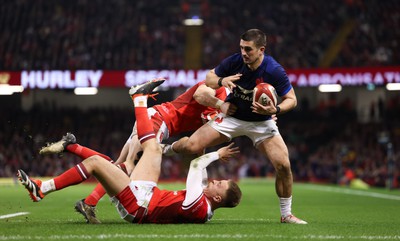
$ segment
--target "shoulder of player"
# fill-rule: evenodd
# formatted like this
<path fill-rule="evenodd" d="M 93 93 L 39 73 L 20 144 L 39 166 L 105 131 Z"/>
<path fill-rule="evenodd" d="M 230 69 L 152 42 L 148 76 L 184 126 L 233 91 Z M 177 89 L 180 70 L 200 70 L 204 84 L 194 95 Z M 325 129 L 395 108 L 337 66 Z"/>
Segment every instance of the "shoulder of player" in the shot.
<path fill-rule="evenodd" d="M 271 56 L 269 55 L 265 55 L 263 63 L 264 68 L 266 72 L 271 73 L 275 72 L 276 71 L 284 70 L 284 69 L 280 63 Z"/>
<path fill-rule="evenodd" d="M 222 61 L 215 69 L 215 74 L 216 74 L 221 77 L 225 77 L 242 71 L 241 70 L 245 65 L 243 61 L 242 57 L 240 53 L 236 53 L 234 54 L 229 56 Z"/>

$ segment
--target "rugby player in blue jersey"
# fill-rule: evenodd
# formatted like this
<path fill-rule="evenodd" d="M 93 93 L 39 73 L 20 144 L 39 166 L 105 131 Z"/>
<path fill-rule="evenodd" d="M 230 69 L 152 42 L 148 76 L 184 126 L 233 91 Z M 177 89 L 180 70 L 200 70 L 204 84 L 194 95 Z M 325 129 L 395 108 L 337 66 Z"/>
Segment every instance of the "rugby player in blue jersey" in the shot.
<path fill-rule="evenodd" d="M 296 107 L 297 103 L 296 95 L 283 67 L 274 59 L 265 53 L 267 43 L 265 33 L 257 29 L 250 29 L 241 35 L 240 44 L 241 52 L 232 55 L 225 59 L 214 69 L 210 70 L 206 77 L 206 86 L 216 89 L 222 86 L 229 88 L 231 92 L 223 105 L 227 105 L 229 110 L 235 110 L 234 114 L 230 115 L 221 114 L 200 128 L 187 139 L 180 140 L 165 148 L 165 152 L 172 151 L 179 153 L 202 153 L 205 148 L 227 142 L 238 136 L 247 136 L 252 140 L 255 147 L 271 161 L 276 171 L 276 178 L 275 185 L 280 204 L 281 218 L 281 223 L 307 224 L 307 222 L 296 217 L 291 213 L 292 197 L 292 188 L 293 180 L 288 150 L 275 122 L 271 117 L 272 115 L 285 113 Z M 261 82 L 269 83 L 275 88 L 282 101 L 276 106 L 271 102 L 264 106 L 252 100 L 254 87 Z"/>

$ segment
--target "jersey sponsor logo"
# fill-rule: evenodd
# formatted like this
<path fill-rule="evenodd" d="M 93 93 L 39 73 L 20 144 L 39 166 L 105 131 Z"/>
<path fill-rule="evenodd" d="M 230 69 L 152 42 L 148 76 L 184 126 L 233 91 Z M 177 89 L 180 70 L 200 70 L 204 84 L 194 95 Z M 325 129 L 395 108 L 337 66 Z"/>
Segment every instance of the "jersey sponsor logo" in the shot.
<path fill-rule="evenodd" d="M 253 93 L 253 88 L 252 90 L 248 90 L 238 85 L 236 86 L 239 88 L 240 92 L 241 92 L 246 95 Z"/>
<path fill-rule="evenodd" d="M 244 89 L 244 88 L 238 85 L 236 86 L 239 88 L 235 88 L 233 94 L 235 98 L 238 98 L 243 100 L 252 102 L 253 98 L 253 94 L 254 90 L 253 89 L 251 90 Z"/>
<path fill-rule="evenodd" d="M 252 102 L 253 98 L 252 96 L 242 94 L 238 93 L 235 92 L 234 95 L 235 98 L 239 98 L 243 100 Z"/>

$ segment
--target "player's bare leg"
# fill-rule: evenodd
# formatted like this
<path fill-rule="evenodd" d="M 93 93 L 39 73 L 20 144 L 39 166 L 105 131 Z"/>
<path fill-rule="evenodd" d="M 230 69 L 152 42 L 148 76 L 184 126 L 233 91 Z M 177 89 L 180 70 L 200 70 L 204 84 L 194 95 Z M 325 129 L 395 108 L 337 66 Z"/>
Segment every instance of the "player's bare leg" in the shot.
<path fill-rule="evenodd" d="M 284 223 L 307 224 L 307 222 L 297 218 L 291 213 L 292 195 L 292 190 L 293 180 L 287 146 L 280 135 L 271 137 L 265 140 L 257 147 L 272 163 L 274 167 L 276 172 L 275 189 L 280 201 L 281 215 L 281 222 Z"/>
<path fill-rule="evenodd" d="M 160 175 L 161 167 L 162 155 L 162 151 L 161 147 L 154 137 L 153 139 L 148 140 L 143 143 L 142 144 L 144 150 L 141 159 L 137 164 L 131 175 L 131 180 L 141 180 L 152 181 L 157 183 Z"/>
<path fill-rule="evenodd" d="M 165 79 L 155 79 L 142 85 L 131 88 L 129 92 L 133 101 L 137 123 L 137 136 L 143 150 L 143 154 L 132 173 L 131 178 L 132 180 L 151 181 L 157 183 L 159 178 L 161 169 L 162 151 L 161 147 L 157 141 L 156 136 L 154 132 L 152 123 L 148 117 L 147 106 L 147 98 L 152 95 L 153 89 L 163 83 Z"/>
<path fill-rule="evenodd" d="M 220 133 L 207 124 L 205 124 L 197 130 L 188 138 L 182 138 L 172 144 L 172 148 L 175 153 L 190 154 L 196 154 L 201 155 L 204 153 L 204 149 L 208 147 L 217 145 L 229 141 L 229 138 Z"/>
<path fill-rule="evenodd" d="M 44 198 L 48 194 L 54 191 L 60 190 L 69 186 L 78 184 L 88 179 L 92 175 L 96 177 L 106 190 L 110 196 L 114 196 L 125 188 L 129 184 L 130 180 L 121 170 L 106 159 L 98 155 L 94 155 L 85 159 L 80 163 L 54 178 L 46 181 L 39 181 L 31 179 L 22 170 L 18 170 L 18 176 L 21 182 L 27 189 L 33 201 L 37 202 Z"/>
<path fill-rule="evenodd" d="M 76 202 L 74 207 L 76 211 L 83 215 L 87 223 L 92 224 L 98 224 L 102 222 L 97 218 L 96 211 L 97 213 L 96 207 L 101 198 L 106 194 L 105 190 L 100 183 L 99 183 L 86 198 L 80 200 Z M 129 176 L 134 168 L 135 164 L 134 165 L 135 158 L 130 159 L 133 152 L 129 150 L 134 144 L 130 141 L 125 143 L 120 155 L 118 161 L 113 164 L 118 167 L 122 170 Z"/>
<path fill-rule="evenodd" d="M 130 175 L 133 170 L 135 166 L 135 161 L 137 157 L 138 152 L 142 150 L 141 146 L 138 140 L 137 134 L 133 134 L 130 136 L 130 140 L 125 143 L 123 148 L 121 151 L 120 155 L 116 161 L 115 164 L 117 164 L 124 163 L 127 171 L 127 174 Z"/>
<path fill-rule="evenodd" d="M 122 170 L 129 176 L 132 172 L 135 167 L 135 161 L 137 161 L 137 155 L 141 148 L 137 135 L 136 131 L 134 131 L 122 149 L 119 156 L 117 160 L 114 164 Z M 92 192 L 84 199 L 78 201 L 75 205 L 75 210 L 83 215 L 87 221 L 87 223 L 96 224 L 101 222 L 96 216 L 96 207 L 101 198 L 105 195 L 105 191 L 102 185 L 98 184 Z M 135 92 L 140 92 L 141 95 L 145 94 L 151 95 L 154 88 L 165 81 L 160 79 L 156 79 L 138 86 L 134 86 L 129 90 L 131 96 Z"/>

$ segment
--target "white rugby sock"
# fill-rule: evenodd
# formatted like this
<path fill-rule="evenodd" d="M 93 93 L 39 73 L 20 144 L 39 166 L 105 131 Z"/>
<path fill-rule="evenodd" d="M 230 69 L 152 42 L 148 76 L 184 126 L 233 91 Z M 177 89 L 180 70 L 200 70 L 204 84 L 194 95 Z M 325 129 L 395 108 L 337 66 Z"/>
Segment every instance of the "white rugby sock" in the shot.
<path fill-rule="evenodd" d="M 46 195 L 46 194 L 56 190 L 55 183 L 54 184 L 54 179 L 49 179 L 51 180 L 43 181 L 41 186 L 40 189 L 42 192 L 42 193 Z"/>
<path fill-rule="evenodd" d="M 133 100 L 134 102 L 134 106 L 137 107 L 147 107 L 147 102 L 148 96 L 146 95 L 143 95 L 139 96 L 135 96 Z"/>
<path fill-rule="evenodd" d="M 287 216 L 292 214 L 291 211 L 292 200 L 292 196 L 291 196 L 288 198 L 279 197 L 280 207 L 281 217 L 287 217 Z"/>

